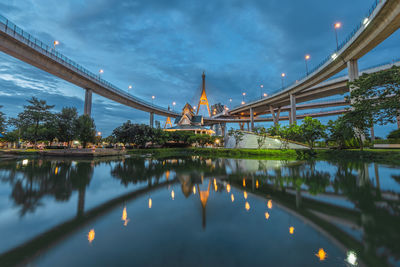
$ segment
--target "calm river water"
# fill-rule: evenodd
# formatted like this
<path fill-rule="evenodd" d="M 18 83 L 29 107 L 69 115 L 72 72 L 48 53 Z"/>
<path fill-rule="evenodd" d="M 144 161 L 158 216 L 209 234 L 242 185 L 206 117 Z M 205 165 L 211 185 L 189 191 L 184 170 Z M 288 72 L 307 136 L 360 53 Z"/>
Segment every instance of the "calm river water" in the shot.
<path fill-rule="evenodd" d="M 100 159 L 46 159 L 32 158 L 0 161 L 0 266 L 16 265 L 41 266 L 320 266 L 400 266 L 400 167 L 354 161 L 301 161 L 222 159 L 212 159 L 195 156 L 158 158 L 132 157 Z"/>

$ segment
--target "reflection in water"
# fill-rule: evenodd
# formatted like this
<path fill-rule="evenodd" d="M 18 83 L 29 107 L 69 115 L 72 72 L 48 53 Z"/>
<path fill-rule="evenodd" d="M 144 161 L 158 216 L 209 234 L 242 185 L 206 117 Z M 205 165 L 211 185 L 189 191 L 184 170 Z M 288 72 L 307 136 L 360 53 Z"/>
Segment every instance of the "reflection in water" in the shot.
<path fill-rule="evenodd" d="M 88 234 L 87 237 L 90 244 L 92 243 L 95 238 L 95 233 L 94 229 L 91 229 Z"/>
<path fill-rule="evenodd" d="M 315 254 L 319 259 L 320 261 L 324 261 L 326 258 L 327 257 L 327 253 L 325 252 L 323 248 L 320 248 L 317 254 Z"/>
<path fill-rule="evenodd" d="M 379 164 L 369 165 L 364 162 L 350 161 L 324 161 L 322 167 L 316 161 L 288 161 L 218 159 L 206 161 L 200 157 L 175 159 L 148 159 L 141 157 L 112 161 L 111 175 L 124 186 L 141 183 L 153 189 L 163 179 L 173 182 L 179 181 L 183 195 L 188 198 L 198 192 L 202 208 L 202 227 L 206 227 L 206 208 L 209 198 L 211 182 L 217 194 L 227 192 L 226 197 L 236 201 L 231 189 L 236 188 L 239 194 L 243 192 L 244 200 L 237 198 L 241 209 L 244 201 L 246 211 L 250 211 L 250 203 L 254 213 L 259 212 L 259 219 L 277 218 L 271 210 L 276 203 L 278 211 L 282 206 L 295 215 L 300 214 L 302 219 L 322 229 L 328 237 L 342 244 L 349 252 L 345 260 L 351 265 L 372 257 L 379 262 L 399 262 L 400 248 L 400 233 L 397 228 L 400 223 L 400 195 L 396 187 L 400 181 L 399 175 L 394 172 L 390 177 L 379 172 Z M 78 198 L 77 214 L 80 219 L 85 212 L 85 197 L 87 188 L 93 178 L 93 171 L 97 163 L 93 161 L 45 160 L 26 159 L 15 162 L 0 162 L 0 180 L 12 188 L 10 197 L 22 216 L 28 213 L 34 213 L 37 208 L 46 204 L 42 202 L 51 195 L 56 201 L 68 201 L 75 192 Z M 260 195 L 268 197 L 267 206 L 269 212 L 257 210 L 257 206 L 243 189 L 246 185 L 246 180 L 251 182 L 252 189 Z M 126 206 L 124 206 L 121 219 L 126 227 L 129 221 Z M 316 255 L 321 261 L 327 259 L 327 253 L 321 247 Z M 289 234 L 294 235 L 294 224 L 302 234 L 304 229 L 295 224 L 289 223 Z M 90 243 L 94 240 L 95 234 L 93 229 L 87 234 Z M 170 192 L 172 200 L 179 192 L 176 188 Z M 207 189 L 200 190 L 202 182 L 208 183 Z M 148 208 L 152 209 L 152 198 L 148 197 Z M 272 224 L 274 220 L 270 220 L 268 225 Z M 368 169 L 372 170 L 371 176 Z M 181 200 L 178 196 L 176 201 Z"/>

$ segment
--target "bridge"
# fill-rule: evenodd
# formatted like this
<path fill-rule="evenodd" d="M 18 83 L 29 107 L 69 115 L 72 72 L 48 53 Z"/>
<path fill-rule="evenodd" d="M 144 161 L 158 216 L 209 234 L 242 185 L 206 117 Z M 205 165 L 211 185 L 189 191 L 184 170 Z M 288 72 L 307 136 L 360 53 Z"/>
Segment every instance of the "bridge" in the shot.
<path fill-rule="evenodd" d="M 344 99 L 331 103 L 326 102 L 297 105 L 299 103 L 338 94 L 348 93 L 347 81 L 352 81 L 360 76 L 357 60 L 367 53 L 396 31 L 400 26 L 400 2 L 396 0 L 376 0 L 368 14 L 345 41 L 339 46 L 337 51 L 327 57 L 315 68 L 302 79 L 274 95 L 248 103 L 234 108 L 227 113 L 204 119 L 205 124 L 210 125 L 217 124 L 250 122 L 253 130 L 254 122 L 288 120 L 292 123 L 299 119 L 303 118 L 306 114 L 296 115 L 296 110 L 348 105 Z M 40 41 L 14 24 L 0 14 L 0 51 L 76 85 L 85 90 L 84 114 L 91 115 L 92 95 L 94 93 L 127 106 L 150 113 L 150 125 L 153 126 L 154 114 L 175 118 L 181 114 L 136 97 L 124 91 L 65 56 L 52 47 Z M 345 109 L 333 111 L 325 111 L 307 114 L 310 116 L 328 116 L 345 113 Z M 347 67 L 349 75 L 326 81 L 331 77 Z M 386 64 L 364 72 L 372 72 L 387 68 L 394 64 Z M 289 116 L 283 117 L 279 116 L 281 111 L 289 111 Z M 269 114 L 273 117 L 263 118 L 258 115 Z M 394 63 L 399 66 L 399 62 Z"/>

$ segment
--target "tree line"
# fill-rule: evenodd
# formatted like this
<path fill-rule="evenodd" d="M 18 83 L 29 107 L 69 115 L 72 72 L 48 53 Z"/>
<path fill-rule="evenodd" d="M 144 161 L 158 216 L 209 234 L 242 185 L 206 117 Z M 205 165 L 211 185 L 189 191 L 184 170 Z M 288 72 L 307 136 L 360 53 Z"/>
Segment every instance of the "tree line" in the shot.
<path fill-rule="evenodd" d="M 78 116 L 77 108 L 73 107 L 63 107 L 61 111 L 57 113 L 51 112 L 55 105 L 48 105 L 45 100 L 40 100 L 35 97 L 27 100 L 28 105 L 24 105 L 24 109 L 14 118 L 7 119 L 4 113 L 0 111 L 0 130 L 3 134 L 3 140 L 10 142 L 17 142 L 21 139 L 32 143 L 35 145 L 40 141 L 51 141 L 56 139 L 60 142 L 67 142 L 69 147 L 71 142 L 76 139 L 80 141 L 83 147 L 86 147 L 88 143 L 95 141 L 96 135 L 96 128 L 93 119 L 87 115 Z M 12 128 L 6 133 L 7 128 Z"/>

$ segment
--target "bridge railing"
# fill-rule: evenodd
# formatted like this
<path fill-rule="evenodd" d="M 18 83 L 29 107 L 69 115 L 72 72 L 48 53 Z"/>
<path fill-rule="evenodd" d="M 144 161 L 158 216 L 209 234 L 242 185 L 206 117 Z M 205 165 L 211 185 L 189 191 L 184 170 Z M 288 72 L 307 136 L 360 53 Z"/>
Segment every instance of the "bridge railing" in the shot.
<path fill-rule="evenodd" d="M 247 105 L 250 103 L 258 101 L 261 99 L 264 99 L 272 97 L 278 94 L 282 91 L 285 91 L 304 81 L 310 76 L 315 75 L 320 69 L 322 67 L 330 61 L 334 61 L 337 57 L 332 55 L 338 55 L 340 50 L 342 50 L 347 44 L 351 43 L 353 38 L 357 35 L 359 31 L 364 25 L 365 28 L 368 24 L 364 24 L 365 20 L 368 19 L 367 23 L 369 23 L 370 19 L 374 12 L 382 1 L 383 0 L 374 0 L 372 5 L 369 9 L 366 15 L 360 23 L 356 25 L 352 32 L 346 37 L 344 41 L 341 42 L 337 49 L 333 51 L 330 55 L 326 56 L 319 64 L 310 69 L 310 71 L 305 75 L 298 79 L 294 82 L 282 88 L 282 89 L 270 96 L 265 97 L 261 98 L 260 97 L 251 99 L 244 105 Z M 244 104 L 240 104 L 233 107 L 233 109 L 240 108 Z"/>
<path fill-rule="evenodd" d="M 83 76 L 90 79 L 94 82 L 119 95 L 121 95 L 138 103 L 145 106 L 163 111 L 172 112 L 166 108 L 152 104 L 152 103 L 136 97 L 118 88 L 118 87 L 103 79 L 98 75 L 95 74 L 72 60 L 60 53 L 53 47 L 41 41 L 19 27 L 10 21 L 6 18 L 0 14 L 0 30 L 10 36 L 22 42 L 44 55 L 62 64 L 73 71 L 78 73 Z"/>

